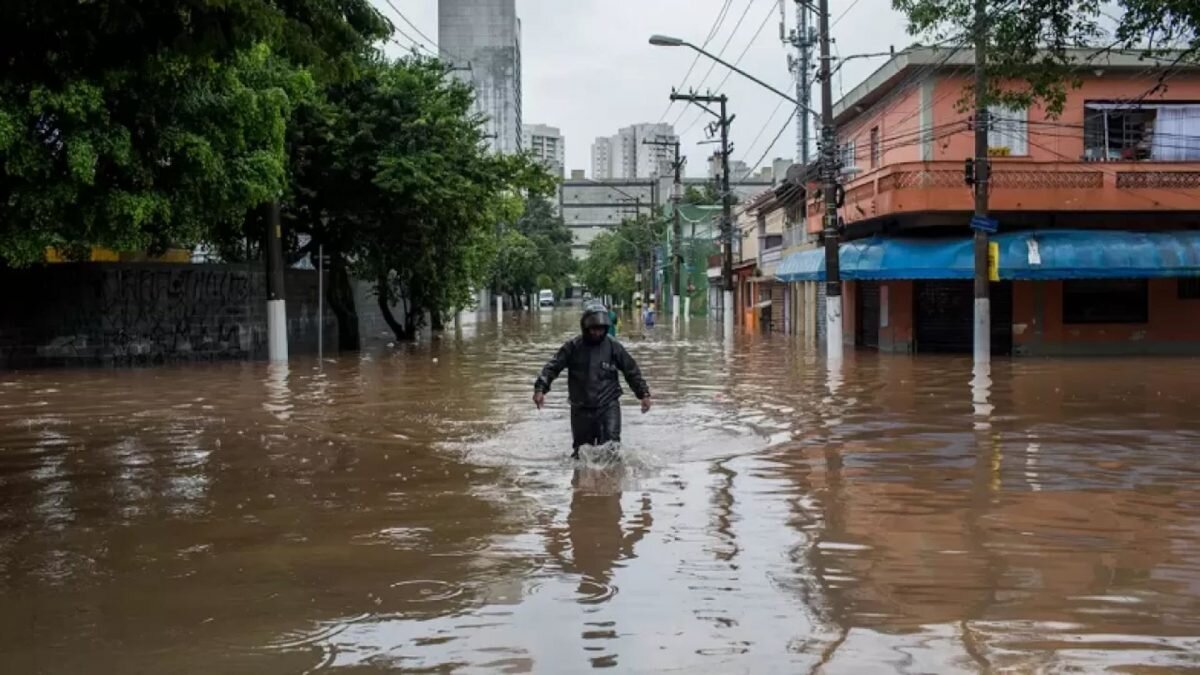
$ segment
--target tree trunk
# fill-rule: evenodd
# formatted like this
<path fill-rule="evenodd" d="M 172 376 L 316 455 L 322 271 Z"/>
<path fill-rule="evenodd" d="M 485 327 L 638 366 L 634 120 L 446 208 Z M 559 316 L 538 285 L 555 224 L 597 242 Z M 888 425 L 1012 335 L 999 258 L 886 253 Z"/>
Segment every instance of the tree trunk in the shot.
<path fill-rule="evenodd" d="M 444 330 L 444 321 L 440 310 L 434 309 L 430 311 L 430 326 L 432 331 L 440 332 Z"/>
<path fill-rule="evenodd" d="M 386 272 L 379 276 L 377 283 L 377 296 L 378 306 L 382 316 L 389 327 L 393 332 L 397 340 L 408 340 L 406 328 L 395 319 L 390 307 L 390 298 L 389 285 Z"/>
<path fill-rule="evenodd" d="M 338 321 L 339 350 L 354 351 L 361 347 L 357 314 L 352 286 L 343 256 L 335 251 L 330 253 L 329 283 L 326 289 L 327 300 Z"/>
<path fill-rule="evenodd" d="M 404 340 L 411 341 L 416 339 L 417 328 L 422 322 L 423 309 L 410 301 L 406 301 L 406 328 Z"/>

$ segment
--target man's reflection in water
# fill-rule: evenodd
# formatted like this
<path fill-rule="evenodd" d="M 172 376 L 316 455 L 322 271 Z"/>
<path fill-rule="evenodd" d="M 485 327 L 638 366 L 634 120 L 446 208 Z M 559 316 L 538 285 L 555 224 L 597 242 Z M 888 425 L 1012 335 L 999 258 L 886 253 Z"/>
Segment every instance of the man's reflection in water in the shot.
<path fill-rule="evenodd" d="M 556 527 L 549 532 L 548 551 L 565 573 L 581 573 L 580 594 L 596 600 L 607 599 L 613 569 L 619 561 L 635 557 L 633 548 L 648 532 L 652 524 L 651 501 L 648 495 L 642 496 L 639 512 L 623 525 L 622 488 L 628 473 L 623 463 L 615 462 L 605 466 L 575 468 L 572 480 L 573 494 L 566 528 Z"/>
<path fill-rule="evenodd" d="M 621 561 L 635 557 L 633 548 L 649 531 L 652 524 L 651 501 L 648 495 L 642 495 L 639 511 L 626 523 L 622 523 L 622 488 L 627 472 L 622 462 L 616 462 L 607 466 L 576 468 L 572 477 L 573 494 L 566 528 L 552 527 L 548 534 L 547 551 L 566 574 L 580 574 L 577 592 L 579 603 L 600 604 L 607 602 L 617 591 L 611 583 L 613 570 Z M 606 650 L 604 641 L 617 639 L 616 623 L 591 614 L 594 619 L 584 624 L 581 636 L 592 667 L 617 667 L 617 653 Z"/>

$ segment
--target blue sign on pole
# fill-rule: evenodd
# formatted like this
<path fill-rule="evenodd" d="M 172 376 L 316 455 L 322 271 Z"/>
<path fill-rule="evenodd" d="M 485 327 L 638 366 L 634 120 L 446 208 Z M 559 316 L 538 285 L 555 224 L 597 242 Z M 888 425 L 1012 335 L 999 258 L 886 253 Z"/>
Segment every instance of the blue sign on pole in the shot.
<path fill-rule="evenodd" d="M 972 229 L 990 234 L 995 234 L 998 230 L 999 224 L 998 220 L 990 218 L 978 216 L 974 216 L 969 223 Z"/>

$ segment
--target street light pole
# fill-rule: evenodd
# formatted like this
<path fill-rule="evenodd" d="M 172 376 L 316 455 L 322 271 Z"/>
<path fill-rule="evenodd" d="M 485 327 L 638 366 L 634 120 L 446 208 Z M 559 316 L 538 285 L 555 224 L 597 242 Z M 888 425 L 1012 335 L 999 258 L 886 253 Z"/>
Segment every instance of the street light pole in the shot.
<path fill-rule="evenodd" d="M 821 109 L 821 171 L 823 179 L 824 217 L 823 230 L 825 242 L 826 282 L 826 297 L 827 361 L 831 366 L 840 365 L 843 358 L 842 315 L 842 286 L 840 277 L 839 240 L 837 209 L 838 170 L 835 151 L 836 139 L 833 116 L 828 0 L 819 0 L 818 15 L 820 50 L 820 74 L 822 94 Z"/>
<path fill-rule="evenodd" d="M 722 217 L 724 226 L 725 252 L 723 263 L 723 275 L 724 291 L 723 295 L 725 332 L 727 337 L 731 337 L 734 323 L 734 288 L 732 271 L 733 261 L 733 240 L 732 201 L 730 181 L 729 154 L 730 155 L 728 138 L 729 122 L 726 109 L 727 99 L 723 94 L 719 99 L 720 109 L 720 127 L 721 139 L 723 196 L 722 201 Z"/>

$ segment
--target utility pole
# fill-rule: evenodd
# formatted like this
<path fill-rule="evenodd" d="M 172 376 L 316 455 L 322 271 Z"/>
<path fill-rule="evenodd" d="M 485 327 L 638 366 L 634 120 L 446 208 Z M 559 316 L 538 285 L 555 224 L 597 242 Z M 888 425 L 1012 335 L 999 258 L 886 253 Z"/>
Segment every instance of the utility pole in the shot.
<path fill-rule="evenodd" d="M 726 107 L 727 99 L 722 94 L 719 99 L 720 107 L 720 124 L 722 164 L 722 217 L 724 229 L 725 249 L 723 264 L 723 318 L 726 337 L 732 338 L 734 319 L 734 288 L 732 272 L 733 260 L 734 226 L 732 216 L 732 202 L 729 161 L 730 151 L 728 138 L 729 124 Z"/>
<path fill-rule="evenodd" d="M 722 273 L 723 283 L 723 320 L 726 337 L 732 337 L 734 320 L 733 307 L 733 296 L 734 288 L 732 272 L 733 240 L 732 201 L 730 182 L 729 161 L 730 149 L 728 137 L 729 128 L 734 118 L 727 115 L 727 97 L 723 95 L 715 95 L 680 94 L 673 92 L 670 96 L 670 100 L 682 100 L 695 104 L 717 118 L 716 124 L 720 131 L 722 166 L 722 234 L 725 248 Z M 705 104 L 719 103 L 719 112 L 714 111 Z"/>
<path fill-rule="evenodd" d="M 265 212 L 266 248 L 265 252 L 268 287 L 267 316 L 268 344 L 268 357 L 271 362 L 284 363 L 288 362 L 288 348 L 282 244 L 279 201 L 274 199 L 266 205 Z"/>
<path fill-rule="evenodd" d="M 678 321 L 681 311 L 680 303 L 681 293 L 682 239 L 682 232 L 680 208 L 682 197 L 681 171 L 685 160 L 680 157 L 680 141 L 647 140 L 642 143 L 649 145 L 673 147 L 674 157 L 672 164 L 674 172 L 674 180 L 671 198 L 673 206 L 673 221 L 672 238 L 673 242 L 672 259 L 672 313 L 673 321 Z"/>
<path fill-rule="evenodd" d="M 796 0 L 796 19 L 798 28 L 793 30 L 785 41 L 797 50 L 796 56 L 789 55 L 788 60 L 789 70 L 795 75 L 796 87 L 796 98 L 802 105 L 804 110 L 811 109 L 811 57 L 816 38 L 809 23 L 810 10 L 807 0 Z M 796 116 L 797 130 L 797 162 L 806 167 L 810 161 L 809 150 L 810 145 L 809 130 L 809 121 L 806 114 L 800 114 Z"/>
<path fill-rule="evenodd" d="M 990 361 L 990 309 L 988 263 L 989 231 L 995 231 L 996 223 L 988 217 L 989 212 L 988 111 L 986 106 L 988 85 L 986 73 L 987 57 L 987 0 L 975 0 L 974 7 L 974 101 L 975 105 L 973 186 L 974 190 L 974 217 L 972 221 L 974 236 L 974 359 L 976 366 Z"/>
<path fill-rule="evenodd" d="M 838 220 L 837 211 L 838 170 L 833 112 L 828 0 L 819 0 L 818 17 L 820 45 L 821 115 L 822 124 L 821 143 L 821 169 L 823 180 L 825 257 L 826 263 L 826 298 L 827 360 L 830 365 L 840 365 L 843 357 L 842 330 L 842 286 L 840 277 Z"/>

